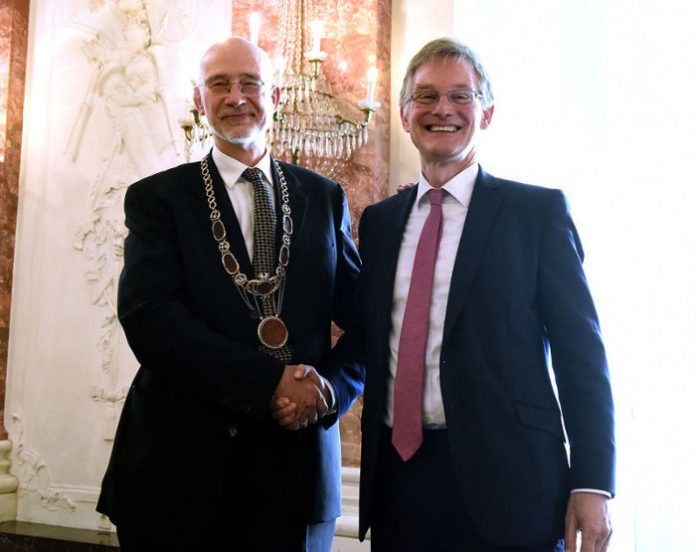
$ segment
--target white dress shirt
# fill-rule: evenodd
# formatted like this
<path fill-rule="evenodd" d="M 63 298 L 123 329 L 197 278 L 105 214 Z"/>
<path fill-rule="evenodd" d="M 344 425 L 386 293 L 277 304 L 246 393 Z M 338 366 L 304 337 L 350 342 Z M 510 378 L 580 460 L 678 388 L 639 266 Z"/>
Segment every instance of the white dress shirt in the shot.
<path fill-rule="evenodd" d="M 428 428 L 444 428 L 446 424 L 440 384 L 440 358 L 445 317 L 454 263 L 478 170 L 478 164 L 473 164 L 444 184 L 442 189 L 446 191 L 442 198 L 442 233 L 434 270 L 433 291 L 429 319 L 429 327 L 426 346 L 424 389 L 424 426 Z M 408 219 L 402 239 L 395 279 L 391 320 L 390 349 L 390 376 L 387 383 L 387 405 L 386 424 L 392 427 L 394 378 L 396 374 L 400 335 L 410 284 L 417 246 L 430 206 L 426 193 L 433 188 L 422 173 L 418 185 L 417 196 Z"/>
<path fill-rule="evenodd" d="M 222 178 L 231 201 L 241 229 L 250 260 L 253 262 L 254 207 L 254 198 L 253 185 L 241 176 L 248 167 L 236 159 L 225 154 L 214 146 L 212 154 L 213 160 Z M 271 158 L 268 150 L 255 167 L 262 171 L 264 178 L 264 182 L 270 191 L 272 203 L 275 207 L 275 196 L 272 177 Z"/>

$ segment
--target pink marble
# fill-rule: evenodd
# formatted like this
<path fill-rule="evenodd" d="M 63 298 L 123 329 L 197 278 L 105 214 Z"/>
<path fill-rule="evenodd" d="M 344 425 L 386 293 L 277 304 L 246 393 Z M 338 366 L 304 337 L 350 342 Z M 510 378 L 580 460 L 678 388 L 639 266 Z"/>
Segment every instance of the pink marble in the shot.
<path fill-rule="evenodd" d="M 0 120 L 0 223 L 0 439 L 5 439 L 7 435 L 3 422 L 4 418 L 4 410 L 12 276 L 16 223 L 24 93 L 24 80 L 26 62 L 29 0 L 4 0 L 0 8 L 0 62 L 5 70 L 0 70 L 0 113 L 6 113 L 6 121 Z"/>
<path fill-rule="evenodd" d="M 360 120 L 362 114 L 354 105 L 366 96 L 366 77 L 369 67 L 376 66 L 378 73 L 375 100 L 381 103 L 381 107 L 374 115 L 370 125 L 368 143 L 353 153 L 352 157 L 329 175 L 342 184 L 346 190 L 355 229 L 363 208 L 387 196 L 388 180 L 390 85 L 391 0 L 316 0 L 317 16 L 326 24 L 321 46 L 328 56 L 322 67 L 334 96 L 347 114 Z M 232 34 L 249 38 L 248 13 L 255 12 L 261 13 L 261 29 L 259 35 L 259 45 L 273 56 L 278 49 L 281 0 L 234 0 Z M 358 466 L 360 462 L 360 417 L 363 400 L 359 401 L 341 421 L 343 466 Z M 321 167 L 313 166 L 301 157 L 299 162 L 323 173 Z M 338 66 L 342 60 L 348 67 L 344 72 Z"/>

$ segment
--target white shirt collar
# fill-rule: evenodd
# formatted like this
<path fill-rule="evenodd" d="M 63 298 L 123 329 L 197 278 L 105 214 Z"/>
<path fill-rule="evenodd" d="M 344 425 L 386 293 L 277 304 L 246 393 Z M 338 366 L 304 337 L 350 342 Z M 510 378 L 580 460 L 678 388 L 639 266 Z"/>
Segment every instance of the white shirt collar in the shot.
<path fill-rule="evenodd" d="M 242 173 L 249 167 L 232 157 L 222 152 L 214 144 L 212 152 L 213 161 L 218 169 L 226 186 L 230 188 L 240 181 L 247 182 L 242 177 Z M 255 167 L 261 170 L 266 180 L 267 184 L 272 184 L 271 159 L 268 149 Z"/>
<path fill-rule="evenodd" d="M 462 171 L 457 174 L 443 185 L 442 189 L 447 190 L 447 192 L 465 207 L 468 207 L 473 192 L 473 188 L 479 171 L 479 167 L 478 163 L 474 163 Z M 433 188 L 424 175 L 421 173 L 418 185 L 416 203 L 420 202 L 422 198 L 429 190 Z"/>

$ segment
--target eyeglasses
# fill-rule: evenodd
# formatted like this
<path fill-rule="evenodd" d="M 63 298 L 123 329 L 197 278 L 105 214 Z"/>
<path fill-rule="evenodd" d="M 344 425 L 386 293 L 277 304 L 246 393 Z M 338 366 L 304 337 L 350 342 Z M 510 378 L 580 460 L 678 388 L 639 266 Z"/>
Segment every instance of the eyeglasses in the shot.
<path fill-rule="evenodd" d="M 226 95 L 230 93 L 233 86 L 237 86 L 241 94 L 247 97 L 258 97 L 263 89 L 264 82 L 260 80 L 246 79 L 238 81 L 230 81 L 222 78 L 220 79 L 215 79 L 205 82 L 204 85 L 211 93 L 222 95 Z"/>
<path fill-rule="evenodd" d="M 462 106 L 468 105 L 473 102 L 475 98 L 483 98 L 482 94 L 472 90 L 463 88 L 461 89 L 454 89 L 441 93 L 433 89 L 426 89 L 418 90 L 410 95 L 407 101 L 411 101 L 420 106 L 435 106 L 439 101 L 441 96 L 446 96 L 451 104 Z"/>

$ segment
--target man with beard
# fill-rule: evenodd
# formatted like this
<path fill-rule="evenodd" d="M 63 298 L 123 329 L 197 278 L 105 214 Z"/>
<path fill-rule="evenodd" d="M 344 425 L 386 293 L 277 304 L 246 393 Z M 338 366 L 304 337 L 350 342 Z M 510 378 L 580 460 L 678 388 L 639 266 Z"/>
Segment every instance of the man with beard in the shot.
<path fill-rule="evenodd" d="M 352 238 L 346 196 L 339 185 L 313 172 L 275 160 L 269 154 L 265 136 L 280 96 L 268 56 L 247 40 L 232 38 L 212 46 L 203 57 L 194 101 L 214 132 L 214 149 L 200 162 L 187 164 L 153 175 L 129 187 L 125 201 L 127 236 L 118 299 L 118 316 L 140 365 L 125 402 L 97 509 L 114 521 L 124 552 L 162 550 L 329 551 L 340 506 L 340 446 L 337 420 L 361 393 L 363 374 L 360 364 L 347 361 L 341 370 L 323 371 L 330 349 L 331 320 L 346 330 L 350 322 L 350 302 L 360 263 Z M 272 417 L 272 406 L 290 405 L 292 411 L 279 422 Z M 341 354 L 340 341 L 333 354 Z"/>

